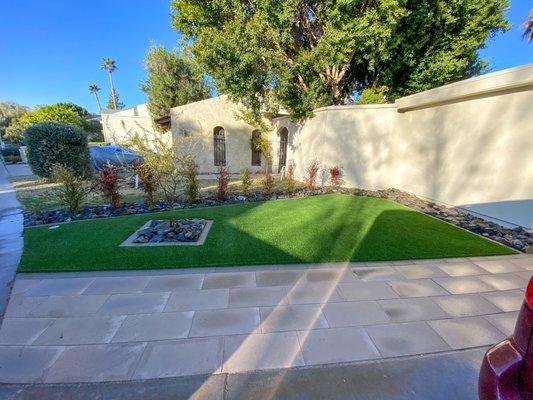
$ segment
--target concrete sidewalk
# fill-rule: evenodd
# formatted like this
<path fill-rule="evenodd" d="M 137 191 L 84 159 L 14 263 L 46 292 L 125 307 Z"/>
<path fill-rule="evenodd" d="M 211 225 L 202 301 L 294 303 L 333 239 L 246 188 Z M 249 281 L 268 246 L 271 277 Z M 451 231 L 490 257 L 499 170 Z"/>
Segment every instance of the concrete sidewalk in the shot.
<path fill-rule="evenodd" d="M 487 349 L 480 348 L 470 350 L 411 357 L 406 357 L 366 362 L 287 369 L 282 369 L 233 374 L 202 375 L 148 380 L 82 384 L 0 385 L 0 398 L 7 400 L 44 400 L 67 399 L 86 400 L 170 400 L 181 399 L 238 400 L 242 399 L 253 400 L 324 400 L 408 400 L 417 399 L 448 400 L 452 399 L 477 400 L 477 381 L 482 358 Z"/>
<path fill-rule="evenodd" d="M 138 380 L 207 374 L 211 375 L 381 359 L 472 348 L 494 344 L 510 334 L 524 296 L 523 291 L 533 271 L 533 258 L 530 254 L 513 256 L 384 263 L 357 263 L 145 271 L 100 272 L 18 275 L 0 334 L 0 381 L 24 383 L 41 382 L 52 383 Z"/>
<path fill-rule="evenodd" d="M 21 210 L 21 206 L 16 197 L 15 192 L 8 178 L 8 172 L 2 161 L 0 161 L 0 323 L 1 323 L 8 300 L 14 278 L 22 252 L 23 244 L 22 232 L 23 228 L 23 218 Z"/>

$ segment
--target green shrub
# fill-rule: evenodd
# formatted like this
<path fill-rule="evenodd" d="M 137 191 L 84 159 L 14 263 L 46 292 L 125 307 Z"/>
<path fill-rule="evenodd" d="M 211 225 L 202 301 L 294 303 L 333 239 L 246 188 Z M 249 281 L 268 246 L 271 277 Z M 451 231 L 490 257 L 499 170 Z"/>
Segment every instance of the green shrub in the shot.
<path fill-rule="evenodd" d="M 1 153 L 4 157 L 7 156 L 15 156 L 19 157 L 20 155 L 19 148 L 18 146 L 8 145 L 3 149 L 1 149 Z"/>
<path fill-rule="evenodd" d="M 245 168 L 241 170 L 241 181 L 242 191 L 243 195 L 248 196 L 250 195 L 250 190 L 252 182 L 250 177 L 249 170 Z"/>
<path fill-rule="evenodd" d="M 56 195 L 60 201 L 69 211 L 74 212 L 78 210 L 85 200 L 92 188 L 88 183 L 78 176 L 74 175 L 70 169 L 60 164 L 54 164 L 51 168 L 52 178 L 60 184 L 55 190 Z"/>
<path fill-rule="evenodd" d="M 195 203 L 199 196 L 199 183 L 197 178 L 199 167 L 191 157 L 184 162 L 185 184 L 185 190 L 188 203 Z"/>
<path fill-rule="evenodd" d="M 55 164 L 60 164 L 71 170 L 74 175 L 81 176 L 87 176 L 89 172 L 89 155 L 87 141 L 86 137 L 81 128 L 76 126 L 51 122 L 44 122 L 32 125 L 25 132 L 25 136 L 27 147 L 28 162 L 31 168 L 36 175 L 47 178 L 51 176 L 51 167 Z"/>

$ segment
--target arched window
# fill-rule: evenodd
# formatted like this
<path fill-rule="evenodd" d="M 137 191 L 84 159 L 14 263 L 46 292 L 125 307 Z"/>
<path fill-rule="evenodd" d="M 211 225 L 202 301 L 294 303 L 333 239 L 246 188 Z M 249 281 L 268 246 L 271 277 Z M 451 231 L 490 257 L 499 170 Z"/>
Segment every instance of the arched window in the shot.
<path fill-rule="evenodd" d="M 226 158 L 225 137 L 225 133 L 224 128 L 220 127 L 216 127 L 213 132 L 214 144 L 214 166 L 226 166 Z"/>
<path fill-rule="evenodd" d="M 278 131 L 279 138 L 278 159 L 278 172 L 281 172 L 281 170 L 285 165 L 286 167 L 287 152 L 288 136 L 288 130 L 285 126 L 282 129 Z"/>
<path fill-rule="evenodd" d="M 252 166 L 261 166 L 261 151 L 253 149 L 252 148 L 251 155 L 251 162 Z M 262 133 L 258 130 L 254 130 L 252 133 L 252 140 L 256 140 L 260 138 Z"/>

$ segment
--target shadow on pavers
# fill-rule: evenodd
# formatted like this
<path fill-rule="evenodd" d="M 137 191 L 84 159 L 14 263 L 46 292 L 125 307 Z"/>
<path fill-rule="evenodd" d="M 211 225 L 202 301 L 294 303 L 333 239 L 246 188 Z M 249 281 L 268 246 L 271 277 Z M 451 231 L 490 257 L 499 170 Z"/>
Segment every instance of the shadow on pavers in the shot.
<path fill-rule="evenodd" d="M 101 400 L 108 399 L 118 400 L 217 399 L 259 399 L 263 400 L 276 399 L 299 400 L 319 399 L 388 400 L 427 399 L 436 400 L 463 399 L 477 399 L 477 386 L 478 372 L 486 348 L 468 350 L 422 356 L 391 359 L 360 363 L 262 371 L 248 373 L 185 377 L 124 382 L 70 384 L 0 385 L 0 398 L 8 400 L 23 399 Z"/>

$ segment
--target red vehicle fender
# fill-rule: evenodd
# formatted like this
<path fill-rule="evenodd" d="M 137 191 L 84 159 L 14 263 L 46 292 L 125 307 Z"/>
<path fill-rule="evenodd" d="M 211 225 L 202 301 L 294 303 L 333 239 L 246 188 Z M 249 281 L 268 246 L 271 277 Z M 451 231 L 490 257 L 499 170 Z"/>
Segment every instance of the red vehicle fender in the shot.
<path fill-rule="evenodd" d="M 520 392 L 518 387 L 519 381 L 520 368 L 523 360 L 523 355 L 513 343 L 511 340 L 507 339 L 494 347 L 488 350 L 486 356 L 484 357 L 481 369 L 481 376 L 479 382 L 479 398 L 485 400 L 521 400 Z"/>

